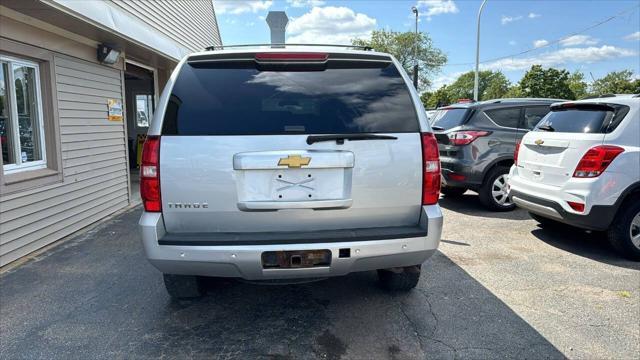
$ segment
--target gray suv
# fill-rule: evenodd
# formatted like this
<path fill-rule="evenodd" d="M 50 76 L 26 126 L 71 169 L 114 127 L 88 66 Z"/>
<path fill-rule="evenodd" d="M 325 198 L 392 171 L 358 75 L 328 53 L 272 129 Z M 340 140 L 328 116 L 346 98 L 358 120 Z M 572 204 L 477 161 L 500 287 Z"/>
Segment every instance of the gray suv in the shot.
<path fill-rule="evenodd" d="M 463 194 L 468 189 L 478 192 L 481 203 L 491 211 L 509 211 L 515 208 L 507 194 L 507 181 L 509 170 L 513 162 L 516 143 L 529 131 L 549 112 L 551 103 L 564 100 L 548 99 L 524 99 L 502 99 L 463 104 L 456 104 L 439 109 L 430 121 L 438 142 L 442 169 L 442 193 L 446 196 L 455 196 Z"/>
<path fill-rule="evenodd" d="M 201 296 L 203 277 L 225 277 L 286 282 L 347 274 L 351 272 L 377 270 L 381 285 L 392 290 L 409 290 L 417 285 L 421 264 L 435 252 L 440 240 L 443 218 L 438 202 L 441 178 L 437 144 L 418 96 L 401 66 L 390 54 L 352 50 L 268 49 L 262 50 L 233 50 L 209 51 L 190 55 L 179 63 L 162 94 L 144 146 L 141 169 L 141 193 L 144 209 L 140 222 L 143 245 L 149 261 L 164 274 L 164 283 L 170 295 L 177 298 Z"/>

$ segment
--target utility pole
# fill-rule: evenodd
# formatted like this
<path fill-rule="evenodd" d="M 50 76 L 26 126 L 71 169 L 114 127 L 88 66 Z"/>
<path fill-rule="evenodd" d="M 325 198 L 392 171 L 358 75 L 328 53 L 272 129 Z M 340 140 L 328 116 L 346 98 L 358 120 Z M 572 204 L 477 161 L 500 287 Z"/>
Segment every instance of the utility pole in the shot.
<path fill-rule="evenodd" d="M 478 12 L 477 21 L 477 32 L 476 55 L 475 67 L 474 88 L 474 100 L 478 102 L 479 80 L 479 63 L 480 41 L 480 21 L 482 12 L 487 0 L 483 0 Z"/>
<path fill-rule="evenodd" d="M 418 19 L 419 13 L 417 7 L 413 6 L 412 11 L 415 15 L 415 34 L 416 36 L 414 44 L 414 60 L 413 83 L 415 88 L 417 89 L 418 87 L 418 45 L 419 41 L 418 26 Z"/>

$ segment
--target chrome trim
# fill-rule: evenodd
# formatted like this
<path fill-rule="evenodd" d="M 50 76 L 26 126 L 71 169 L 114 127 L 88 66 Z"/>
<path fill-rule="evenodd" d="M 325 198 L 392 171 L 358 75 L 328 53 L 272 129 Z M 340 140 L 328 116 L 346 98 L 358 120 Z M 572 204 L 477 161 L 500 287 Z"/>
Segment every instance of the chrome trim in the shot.
<path fill-rule="evenodd" d="M 296 209 L 343 209 L 351 207 L 353 200 L 351 199 L 338 199 L 334 200 L 325 200 L 303 201 L 239 201 L 237 204 L 238 208 L 243 211 L 256 211 L 273 210 Z"/>
<path fill-rule="evenodd" d="M 545 206 L 541 205 L 519 198 L 516 196 L 512 196 L 512 201 L 518 206 L 535 213 L 542 215 L 551 217 L 555 219 L 562 220 L 563 218 L 556 210 L 550 207 Z"/>

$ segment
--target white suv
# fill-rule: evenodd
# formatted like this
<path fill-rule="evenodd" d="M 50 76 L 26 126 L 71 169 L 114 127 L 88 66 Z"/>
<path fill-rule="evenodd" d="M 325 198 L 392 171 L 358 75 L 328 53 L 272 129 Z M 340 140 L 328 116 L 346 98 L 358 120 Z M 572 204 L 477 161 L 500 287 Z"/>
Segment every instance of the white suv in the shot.
<path fill-rule="evenodd" d="M 510 196 L 516 205 L 529 211 L 532 217 L 541 223 L 561 222 L 586 229 L 606 232 L 613 247 L 629 259 L 640 261 L 640 95 L 620 95 L 615 96 L 554 104 L 550 113 L 529 133 L 525 135 L 516 150 L 516 161 L 509 174 Z"/>

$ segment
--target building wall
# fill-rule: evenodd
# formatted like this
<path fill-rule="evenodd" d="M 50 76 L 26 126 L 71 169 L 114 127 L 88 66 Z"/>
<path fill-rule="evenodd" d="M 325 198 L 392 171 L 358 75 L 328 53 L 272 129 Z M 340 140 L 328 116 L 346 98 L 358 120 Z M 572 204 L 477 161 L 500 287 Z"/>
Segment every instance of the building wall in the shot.
<path fill-rule="evenodd" d="M 209 0 L 185 0 L 163 1 L 135 0 L 109 0 L 128 12 L 164 34 L 183 46 L 193 51 L 200 51 L 210 45 L 221 45 L 221 41 L 213 7 L 213 2 Z"/>
<path fill-rule="evenodd" d="M 128 205 L 130 200 L 127 163 L 125 123 L 107 121 L 107 99 L 124 99 L 122 63 L 113 68 L 95 63 L 95 48 L 79 44 L 54 34 L 0 16 L 3 25 L 0 31 L 0 51 L 25 58 L 25 54 L 16 54 L 14 49 L 28 48 L 27 55 L 38 56 L 41 69 L 49 68 L 52 105 L 54 111 L 45 114 L 45 123 L 50 127 L 55 124 L 57 128 L 55 145 L 61 161 L 55 170 L 59 176 L 46 184 L 38 184 L 12 192 L 9 187 L 4 187 L 0 199 L 0 267 L 37 249 L 83 228 Z M 56 51 L 28 45 L 34 43 L 56 44 Z M 65 43 L 80 57 L 67 56 L 60 46 Z"/>

